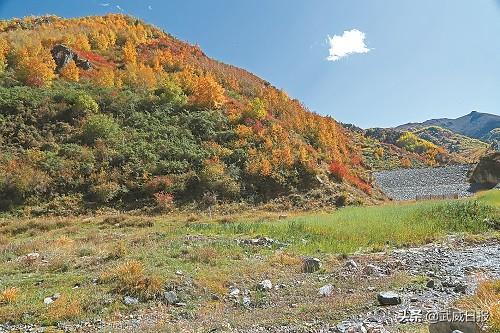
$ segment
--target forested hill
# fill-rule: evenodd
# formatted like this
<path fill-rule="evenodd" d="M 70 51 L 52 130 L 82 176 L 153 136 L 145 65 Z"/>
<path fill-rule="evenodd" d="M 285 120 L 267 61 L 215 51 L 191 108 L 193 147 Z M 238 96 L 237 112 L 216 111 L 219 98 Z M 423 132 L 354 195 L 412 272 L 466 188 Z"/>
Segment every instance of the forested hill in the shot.
<path fill-rule="evenodd" d="M 300 102 L 246 71 L 208 58 L 198 46 L 189 45 L 154 27 L 132 17 L 121 15 L 67 19 L 51 16 L 0 21 L 0 211 L 26 206 L 36 207 L 43 212 L 60 211 L 66 208 L 111 206 L 126 209 L 152 205 L 167 210 L 187 202 L 235 201 L 260 202 L 286 194 L 306 191 L 325 181 L 344 184 L 349 192 L 371 193 L 359 149 L 350 143 L 351 133 L 332 119 L 309 112 Z"/>

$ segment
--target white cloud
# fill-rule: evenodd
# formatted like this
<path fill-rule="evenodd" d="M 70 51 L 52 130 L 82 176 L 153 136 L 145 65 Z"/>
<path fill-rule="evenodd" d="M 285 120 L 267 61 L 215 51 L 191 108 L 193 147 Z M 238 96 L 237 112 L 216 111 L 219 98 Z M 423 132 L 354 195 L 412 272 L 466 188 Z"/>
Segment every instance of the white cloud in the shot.
<path fill-rule="evenodd" d="M 107 7 L 111 5 L 108 3 L 100 3 L 100 6 Z"/>
<path fill-rule="evenodd" d="M 366 36 L 365 33 L 355 29 L 348 31 L 344 31 L 341 36 L 335 35 L 332 37 L 328 36 L 328 40 L 330 48 L 329 51 L 329 55 L 327 58 L 328 61 L 336 61 L 351 54 L 362 53 L 367 53 L 371 50 L 366 46 L 365 41 Z"/>
<path fill-rule="evenodd" d="M 121 11 L 123 12 L 123 8 L 119 5 L 116 5 L 116 8 Z"/>
<path fill-rule="evenodd" d="M 148 5 L 148 10 L 152 10 L 152 6 L 150 5 Z"/>

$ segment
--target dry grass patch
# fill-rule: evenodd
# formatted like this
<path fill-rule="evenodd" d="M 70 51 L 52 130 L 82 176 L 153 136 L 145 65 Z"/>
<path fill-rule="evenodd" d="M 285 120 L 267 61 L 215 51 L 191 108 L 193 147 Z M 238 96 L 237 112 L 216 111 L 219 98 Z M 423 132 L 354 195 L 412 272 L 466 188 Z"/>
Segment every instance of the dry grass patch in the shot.
<path fill-rule="evenodd" d="M 137 261 L 129 261 L 112 268 L 101 274 L 99 280 L 104 283 L 108 283 L 113 285 L 114 291 L 119 294 L 138 297 L 144 300 L 149 300 L 154 298 L 162 292 L 164 288 L 164 282 L 162 278 L 156 275 L 146 273 L 143 264 Z"/>
<path fill-rule="evenodd" d="M 121 228 L 129 227 L 136 228 L 149 228 L 154 226 L 155 222 L 153 219 L 145 217 L 136 217 L 124 215 L 119 215 L 117 216 L 112 216 L 104 218 L 100 225 L 111 226 Z"/>
<path fill-rule="evenodd" d="M 219 271 L 219 272 L 200 273 L 196 279 L 196 283 L 203 288 L 211 292 L 219 295 L 223 295 L 227 293 L 230 283 L 228 277 L 224 273 Z"/>
<path fill-rule="evenodd" d="M 206 264 L 215 265 L 217 260 L 219 256 L 219 254 L 215 249 L 208 247 L 198 247 L 189 251 L 187 256 L 190 261 L 196 263 L 201 263 Z"/>
<path fill-rule="evenodd" d="M 487 311 L 490 315 L 489 321 L 490 331 L 492 333 L 500 332 L 500 280 L 494 280 L 492 281 L 483 281 L 478 287 L 474 296 L 468 297 L 461 300 L 456 305 L 467 310 L 478 311 Z"/>
<path fill-rule="evenodd" d="M 55 301 L 48 307 L 46 315 L 48 320 L 54 322 L 58 322 L 64 320 L 72 320 L 77 318 L 82 315 L 83 310 L 80 301 L 74 297 L 70 297 L 63 295 Z"/>
<path fill-rule="evenodd" d="M 11 304 L 15 302 L 18 298 L 20 291 L 18 288 L 14 287 L 10 287 L 2 291 L 0 295 L 0 304 Z"/>
<path fill-rule="evenodd" d="M 285 252 L 278 252 L 268 258 L 268 262 L 273 266 L 277 266 L 281 267 L 288 266 L 297 266 L 301 265 L 302 261 L 299 257 L 289 254 Z"/>

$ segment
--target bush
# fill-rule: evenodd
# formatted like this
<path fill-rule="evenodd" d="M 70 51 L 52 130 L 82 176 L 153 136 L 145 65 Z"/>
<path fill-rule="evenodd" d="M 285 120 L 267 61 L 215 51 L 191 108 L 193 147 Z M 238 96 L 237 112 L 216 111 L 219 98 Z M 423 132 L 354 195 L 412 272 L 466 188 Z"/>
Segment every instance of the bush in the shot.
<path fill-rule="evenodd" d="M 107 143 L 114 143 L 120 134 L 121 132 L 120 126 L 117 124 L 113 118 L 107 115 L 100 114 L 90 116 L 84 124 L 82 128 L 82 134 L 83 142 L 87 144 L 93 145 L 98 139 L 102 140 Z"/>
<path fill-rule="evenodd" d="M 112 200 L 120 193 L 121 187 L 119 184 L 110 181 L 104 183 L 91 186 L 89 190 L 90 199 L 100 204 L 104 204 L 109 202 Z"/>
<path fill-rule="evenodd" d="M 334 161 L 330 164 L 329 169 L 330 173 L 333 177 L 339 181 L 342 181 L 348 176 L 349 172 L 347 168 L 343 163 Z"/>

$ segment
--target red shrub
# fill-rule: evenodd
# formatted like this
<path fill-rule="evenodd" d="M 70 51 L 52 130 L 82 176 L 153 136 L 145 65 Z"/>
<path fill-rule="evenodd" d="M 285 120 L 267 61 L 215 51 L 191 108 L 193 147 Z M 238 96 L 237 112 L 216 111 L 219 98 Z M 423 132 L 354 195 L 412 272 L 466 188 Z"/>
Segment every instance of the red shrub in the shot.
<path fill-rule="evenodd" d="M 343 163 L 334 161 L 330 165 L 329 170 L 332 175 L 340 181 L 343 181 L 349 174 L 349 172 L 347 168 Z"/>
<path fill-rule="evenodd" d="M 154 194 L 155 202 L 158 209 L 163 212 L 169 212 L 173 210 L 174 206 L 174 196 L 168 193 L 163 192 L 159 192 Z"/>

